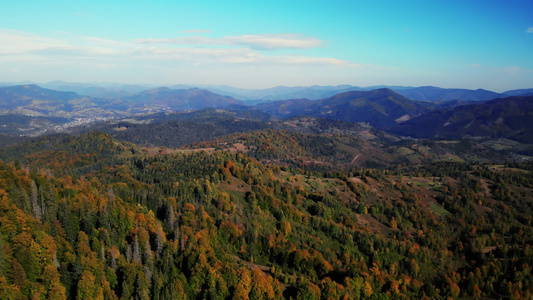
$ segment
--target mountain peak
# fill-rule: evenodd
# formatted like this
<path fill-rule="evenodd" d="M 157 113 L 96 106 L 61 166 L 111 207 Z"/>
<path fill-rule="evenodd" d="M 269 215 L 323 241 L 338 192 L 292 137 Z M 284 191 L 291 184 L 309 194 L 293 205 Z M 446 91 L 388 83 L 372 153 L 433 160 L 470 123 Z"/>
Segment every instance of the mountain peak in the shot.
<path fill-rule="evenodd" d="M 349 91 L 338 94 L 325 99 L 334 98 L 340 99 L 339 98 L 345 99 L 350 98 L 355 99 L 364 98 L 370 100 L 376 100 L 386 98 L 391 96 L 406 101 L 412 101 L 408 99 L 395 91 L 389 88 L 381 88 L 368 91 Z"/>
<path fill-rule="evenodd" d="M 34 98 L 42 100 L 67 100 L 80 97 L 75 92 L 65 92 L 47 89 L 35 84 L 26 84 L 24 85 L 20 85 L 4 87 L 0 87 L 0 94 L 9 94 L 13 98 L 22 98 L 26 97 Z"/>
<path fill-rule="evenodd" d="M 154 106 L 169 108 L 174 111 L 185 110 L 194 110 L 209 107 L 223 107 L 232 104 L 242 104 L 242 102 L 234 98 L 213 93 L 207 90 L 198 88 L 180 89 L 173 89 L 166 87 L 161 87 L 142 92 L 128 97 L 122 98 L 127 101 L 131 101 L 137 103 L 142 103 L 149 102 Z"/>
<path fill-rule="evenodd" d="M 392 94 L 399 95 L 398 93 L 393 90 L 389 88 L 380 88 L 370 91 L 371 92 L 377 94 L 381 94 L 383 93 L 388 94 Z"/>
<path fill-rule="evenodd" d="M 155 88 L 140 92 L 140 94 L 145 93 L 153 94 L 155 93 L 171 91 L 172 89 L 169 88 L 165 86 L 163 86 Z"/>
<path fill-rule="evenodd" d="M 29 89 L 29 88 L 36 89 L 42 89 L 41 87 L 35 84 L 28 84 L 26 85 L 21 85 L 22 88 Z"/>
<path fill-rule="evenodd" d="M 400 124 L 391 130 L 392 132 L 403 135 L 419 138 L 430 138 L 461 139 L 466 137 L 487 138 L 505 138 L 526 143 L 533 143 L 533 118 L 531 118 L 533 108 L 533 97 L 508 97 L 495 99 L 484 103 L 478 103 L 460 106 L 450 109 L 432 111 L 428 113 Z"/>
<path fill-rule="evenodd" d="M 475 101 L 486 101 L 501 97 L 501 94 L 482 89 L 475 90 L 451 88 L 442 88 L 431 86 L 422 86 L 417 88 L 396 90 L 396 92 L 408 98 L 418 101 L 447 101 L 452 100 Z"/>
<path fill-rule="evenodd" d="M 288 100 L 279 102 L 267 103 L 258 105 L 257 108 L 281 118 L 286 118 L 301 115 L 319 117 L 349 122 L 363 122 L 368 123 L 378 128 L 385 128 L 396 125 L 396 120 L 407 115 L 409 117 L 417 116 L 426 111 L 422 106 L 388 88 L 381 88 L 370 91 L 347 91 L 328 98 L 314 101 L 306 100 Z"/>

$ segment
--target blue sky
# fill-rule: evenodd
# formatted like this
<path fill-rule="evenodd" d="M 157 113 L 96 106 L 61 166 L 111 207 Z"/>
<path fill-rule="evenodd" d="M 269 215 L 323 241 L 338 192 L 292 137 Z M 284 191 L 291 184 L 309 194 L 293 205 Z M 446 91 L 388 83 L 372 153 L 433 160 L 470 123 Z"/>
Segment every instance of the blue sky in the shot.
<path fill-rule="evenodd" d="M 43 82 L 58 80 L 77 82 L 108 82 L 162 84 L 222 84 L 245 88 L 266 88 L 280 85 L 293 86 L 350 84 L 360 86 L 386 85 L 422 86 L 427 85 L 500 91 L 522 88 L 533 88 L 533 1 L 464 0 L 460 1 L 429 0 L 303 1 L 134 1 L 56 1 L 3 0 L 0 6 L 0 82 L 26 81 Z"/>

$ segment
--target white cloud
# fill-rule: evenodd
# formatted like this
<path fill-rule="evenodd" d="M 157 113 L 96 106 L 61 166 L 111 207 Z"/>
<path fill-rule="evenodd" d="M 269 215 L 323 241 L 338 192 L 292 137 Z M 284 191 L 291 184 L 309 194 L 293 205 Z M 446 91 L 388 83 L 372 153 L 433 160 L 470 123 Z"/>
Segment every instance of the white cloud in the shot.
<path fill-rule="evenodd" d="M 97 80 L 141 82 L 151 83 L 172 82 L 189 83 L 198 82 L 256 86 L 261 85 L 265 86 L 305 82 L 316 84 L 328 82 L 332 84 L 345 78 L 355 78 L 369 72 L 380 73 L 384 67 L 375 65 L 362 65 L 334 57 L 321 57 L 305 55 L 304 48 L 323 44 L 322 42 L 297 35 L 247 35 L 214 39 L 198 36 L 180 38 L 178 45 L 156 40 L 142 41 L 120 41 L 77 35 L 66 32 L 55 32 L 49 36 L 43 36 L 21 31 L 0 29 L 0 79 L 5 81 L 22 80 L 44 81 L 49 80 L 63 80 L 90 81 Z M 257 49 L 283 49 L 291 48 L 300 49 L 298 54 L 276 54 L 271 51 L 258 51 Z"/>
<path fill-rule="evenodd" d="M 238 48 L 196 48 L 192 47 L 170 48 L 165 48 L 149 47 L 135 50 L 130 54 L 137 59 L 147 59 L 157 61 L 185 61 L 203 64 L 237 64 L 241 65 L 245 64 L 259 66 L 259 65 L 270 66 L 292 66 L 296 65 L 303 66 L 316 66 L 320 65 L 325 66 L 346 66 L 357 67 L 361 66 L 348 61 L 342 60 L 335 58 L 302 56 L 300 55 L 265 55 L 259 54 L 248 49 Z"/>
<path fill-rule="evenodd" d="M 125 42 L 77 35 L 66 32 L 57 32 L 54 38 L 45 37 L 26 32 L 0 29 L 0 38 L 3 42 L 0 46 L 0 54 L 9 55 L 11 59 L 60 61 L 65 64 L 70 60 L 75 61 L 84 60 L 98 62 L 103 60 L 118 63 L 129 61 L 142 60 L 147 63 L 151 62 L 170 61 L 188 63 L 236 64 L 271 65 L 303 65 L 359 66 L 352 62 L 330 57 L 317 57 L 301 55 L 268 55 L 256 53 L 255 49 L 266 49 L 295 48 L 300 49 L 311 48 L 322 44 L 321 41 L 292 34 L 278 35 L 246 35 L 213 39 L 201 36 L 195 36 L 161 40 L 148 39 L 131 42 Z M 167 44 L 194 45 L 194 47 L 177 47 Z"/>
<path fill-rule="evenodd" d="M 303 56 L 279 56 L 272 59 L 268 59 L 273 63 L 277 62 L 283 64 L 293 64 L 316 65 L 329 65 L 336 66 L 334 65 L 341 66 L 339 65 L 348 66 L 359 67 L 360 65 L 355 64 L 351 62 L 334 58 L 309 57 Z"/>
<path fill-rule="evenodd" d="M 59 41 L 49 38 L 43 37 L 26 32 L 13 30 L 0 30 L 0 39 L 2 42 L 0 45 L 0 54 L 6 55 L 23 53 L 29 51 L 53 46 L 62 45 L 67 45 Z"/>
<path fill-rule="evenodd" d="M 526 31 L 526 33 L 533 33 L 533 27 L 529 27 Z"/>
<path fill-rule="evenodd" d="M 208 38 L 201 36 L 188 36 L 190 37 L 185 37 L 165 39 L 135 39 L 134 42 L 140 44 L 166 44 L 187 45 L 228 45 L 228 43 L 220 39 L 216 39 Z"/>
<path fill-rule="evenodd" d="M 61 56 L 82 57 L 99 57 L 107 55 L 117 55 L 125 48 L 125 44 L 123 43 L 97 38 L 80 36 L 63 33 L 59 33 L 63 39 L 39 36 L 28 32 L 0 29 L 0 38 L 3 42 L 0 46 L 0 54 L 15 57 L 26 57 L 27 60 L 33 57 L 37 60 L 41 59 L 45 57 L 50 59 Z"/>
<path fill-rule="evenodd" d="M 181 37 L 166 39 L 139 39 L 135 40 L 136 43 L 147 44 L 166 44 L 189 45 L 214 45 L 237 46 L 244 46 L 256 50 L 294 49 L 306 49 L 315 48 L 323 45 L 324 42 L 315 38 L 305 37 L 298 34 L 264 34 L 260 35 L 227 36 L 220 38 L 209 38 L 201 36 Z"/>
<path fill-rule="evenodd" d="M 504 68 L 504 73 L 506 73 L 510 75 L 518 75 L 526 73 L 530 73 L 533 72 L 533 70 L 525 69 L 520 67 L 512 66 L 510 67 Z"/>
<path fill-rule="evenodd" d="M 280 49 L 306 49 L 315 48 L 323 45 L 323 42 L 317 39 L 305 37 L 295 34 L 288 34 L 278 35 L 268 34 L 266 35 L 248 35 L 229 37 L 223 38 L 234 44 L 239 45 L 247 46 L 253 49 L 267 50 Z"/>
<path fill-rule="evenodd" d="M 209 30 L 197 29 L 194 29 L 190 30 L 181 30 L 180 33 L 186 33 L 184 34 L 193 33 L 210 33 L 213 31 Z"/>

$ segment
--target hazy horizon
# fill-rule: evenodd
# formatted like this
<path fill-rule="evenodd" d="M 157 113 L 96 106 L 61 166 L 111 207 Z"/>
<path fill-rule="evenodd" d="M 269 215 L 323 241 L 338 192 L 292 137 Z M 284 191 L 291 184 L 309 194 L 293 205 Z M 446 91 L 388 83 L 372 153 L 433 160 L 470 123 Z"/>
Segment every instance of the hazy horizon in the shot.
<path fill-rule="evenodd" d="M 224 88 L 253 91 L 274 89 L 279 88 L 290 88 L 333 87 L 342 87 L 342 86 L 366 89 L 377 88 L 404 89 L 431 87 L 446 89 L 459 89 L 472 90 L 472 91 L 480 89 L 500 93 L 516 90 L 529 89 L 533 89 L 533 84 L 520 88 L 508 90 L 493 90 L 481 88 L 472 88 L 446 87 L 433 85 L 417 86 L 383 85 L 382 84 L 363 86 L 359 85 L 339 84 L 335 85 L 307 85 L 309 86 L 297 85 L 292 86 L 284 85 L 279 85 L 261 88 L 249 88 L 230 85 L 218 84 L 211 84 L 191 83 L 185 84 L 181 83 L 153 84 L 135 82 L 131 83 L 105 81 L 100 81 L 74 82 L 62 80 L 55 80 L 44 82 L 30 81 L 13 82 L 0 82 L 0 87 L 4 87 L 22 85 L 28 85 L 33 84 L 45 88 L 54 90 L 50 85 L 58 84 L 62 83 L 66 85 L 77 85 L 90 87 L 115 88 L 119 88 L 127 86 L 137 86 L 148 89 L 154 89 L 164 87 L 175 89 L 178 85 L 189 86 L 192 88 L 203 88 L 201 87 L 215 88 L 219 87 L 223 89 Z M 64 86 L 58 90 L 65 90 Z"/>
<path fill-rule="evenodd" d="M 262 89 L 280 86 L 326 86 L 349 85 L 363 87 L 384 85 L 391 86 L 435 86 L 447 88 L 484 89 L 497 92 L 533 87 L 533 4 L 529 1 L 394 1 L 309 1 L 302 4 L 284 1 L 253 2 L 245 1 L 202 1 L 182 3 L 171 1 L 93 1 L 86 3 L 54 0 L 50 1 L 12 1 L 2 4 L 0 21 L 0 82 L 28 82 L 45 83 L 58 80 L 78 83 L 109 82 L 122 84 L 173 85 L 226 85 L 243 89 Z"/>

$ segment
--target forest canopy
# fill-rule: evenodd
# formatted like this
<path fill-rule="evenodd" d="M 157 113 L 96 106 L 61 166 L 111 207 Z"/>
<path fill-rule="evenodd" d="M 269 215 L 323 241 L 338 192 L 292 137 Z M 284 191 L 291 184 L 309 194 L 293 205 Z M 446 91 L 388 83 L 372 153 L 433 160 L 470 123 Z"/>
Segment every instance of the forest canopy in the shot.
<path fill-rule="evenodd" d="M 108 135 L 94 132 L 78 136 L 54 136 L 1 149 L 0 176 L 0 293 L 4 299 L 379 299 L 491 298 L 526 299 L 533 297 L 532 251 L 533 164 L 524 162 L 501 165 L 439 161 L 418 164 L 368 168 L 347 165 L 343 168 L 306 167 L 306 163 L 292 163 L 283 156 L 290 141 L 297 142 L 304 151 L 321 139 L 271 131 L 266 133 L 278 150 L 262 148 L 248 154 L 225 149 L 158 151 L 115 140 Z M 362 148 L 363 144 L 350 141 L 351 148 L 324 149 L 324 154 L 350 161 L 347 154 Z"/>

